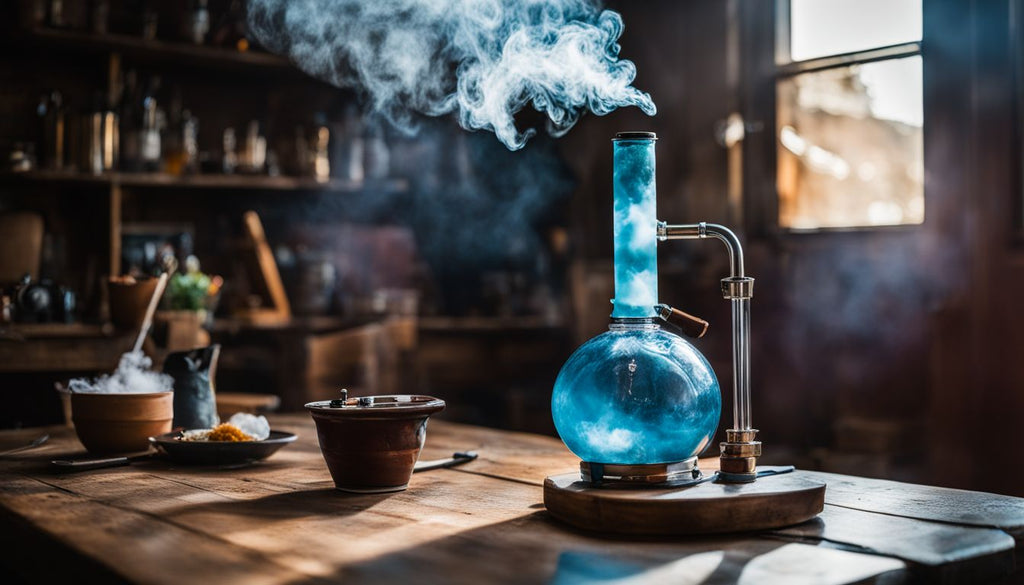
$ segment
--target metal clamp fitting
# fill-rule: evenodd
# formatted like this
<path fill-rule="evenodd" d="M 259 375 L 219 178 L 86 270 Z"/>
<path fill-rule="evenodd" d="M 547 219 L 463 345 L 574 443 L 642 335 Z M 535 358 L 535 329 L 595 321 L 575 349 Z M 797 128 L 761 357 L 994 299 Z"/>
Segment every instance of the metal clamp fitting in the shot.
<path fill-rule="evenodd" d="M 727 441 L 719 444 L 721 450 L 719 480 L 729 483 L 746 483 L 753 482 L 757 476 L 757 459 L 761 454 L 761 442 L 754 440 L 758 431 L 754 429 L 730 429 L 726 431 Z"/>
<path fill-rule="evenodd" d="M 731 276 L 721 280 L 721 286 L 722 294 L 725 299 L 750 299 L 753 295 L 754 278 L 750 277 L 746 277 Z"/>

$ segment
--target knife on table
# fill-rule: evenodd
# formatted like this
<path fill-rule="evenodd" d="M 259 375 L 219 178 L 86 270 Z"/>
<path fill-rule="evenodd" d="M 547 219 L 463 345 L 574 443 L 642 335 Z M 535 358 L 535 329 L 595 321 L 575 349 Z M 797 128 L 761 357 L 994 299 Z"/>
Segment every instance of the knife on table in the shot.
<path fill-rule="evenodd" d="M 152 457 L 157 453 L 151 452 L 138 455 L 96 459 L 80 459 L 76 460 L 66 459 L 57 459 L 51 461 L 51 465 L 64 472 L 73 472 L 130 465 L 131 463 L 143 461 Z"/>
<path fill-rule="evenodd" d="M 148 459 L 154 456 L 156 452 L 151 452 L 138 455 L 96 459 L 81 459 L 77 460 L 65 459 L 52 460 L 51 464 L 60 470 L 66 472 L 75 472 L 106 468 L 125 466 Z M 455 452 L 451 458 L 423 461 L 419 461 L 415 464 L 414 472 L 425 471 L 456 466 L 476 459 L 478 455 L 476 452 Z"/>
<path fill-rule="evenodd" d="M 436 469 L 452 467 L 475 460 L 478 456 L 477 452 L 470 451 L 468 452 L 455 452 L 452 457 L 442 459 L 423 461 L 417 461 L 414 467 L 414 472 L 421 472 Z"/>

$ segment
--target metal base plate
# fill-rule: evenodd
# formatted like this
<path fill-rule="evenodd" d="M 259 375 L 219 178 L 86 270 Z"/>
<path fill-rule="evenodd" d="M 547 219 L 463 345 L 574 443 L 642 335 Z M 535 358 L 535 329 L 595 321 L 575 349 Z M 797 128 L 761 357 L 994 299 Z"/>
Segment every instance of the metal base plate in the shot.
<path fill-rule="evenodd" d="M 580 479 L 594 487 L 639 487 L 643 488 L 662 487 L 680 487 L 699 483 L 703 477 L 697 466 L 697 458 L 693 457 L 684 461 L 667 463 L 630 465 L 594 463 L 584 461 L 580 463 Z"/>

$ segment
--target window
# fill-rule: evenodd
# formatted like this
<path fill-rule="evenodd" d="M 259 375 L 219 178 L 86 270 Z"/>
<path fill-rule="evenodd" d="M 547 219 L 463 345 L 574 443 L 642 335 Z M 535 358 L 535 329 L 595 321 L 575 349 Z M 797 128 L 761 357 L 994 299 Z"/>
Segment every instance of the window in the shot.
<path fill-rule="evenodd" d="M 778 0 L 779 10 L 776 58 L 776 124 L 778 219 L 783 228 L 798 230 L 915 224 L 924 222 L 923 110 L 921 0 Z"/>

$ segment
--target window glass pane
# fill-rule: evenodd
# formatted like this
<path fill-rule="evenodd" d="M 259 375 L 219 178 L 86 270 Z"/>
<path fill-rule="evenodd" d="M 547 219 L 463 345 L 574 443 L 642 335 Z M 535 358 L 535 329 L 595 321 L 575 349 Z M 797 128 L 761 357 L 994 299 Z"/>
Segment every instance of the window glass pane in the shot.
<path fill-rule="evenodd" d="M 790 55 L 792 60 L 798 61 L 921 40 L 922 35 L 922 0 L 790 0 Z"/>
<path fill-rule="evenodd" d="M 802 74 L 780 81 L 778 85 L 778 157 L 777 180 L 780 225 L 792 229 L 806 229 L 911 224 L 922 224 L 924 217 L 922 107 L 922 64 L 920 55 L 906 58 L 862 64 Z"/>

